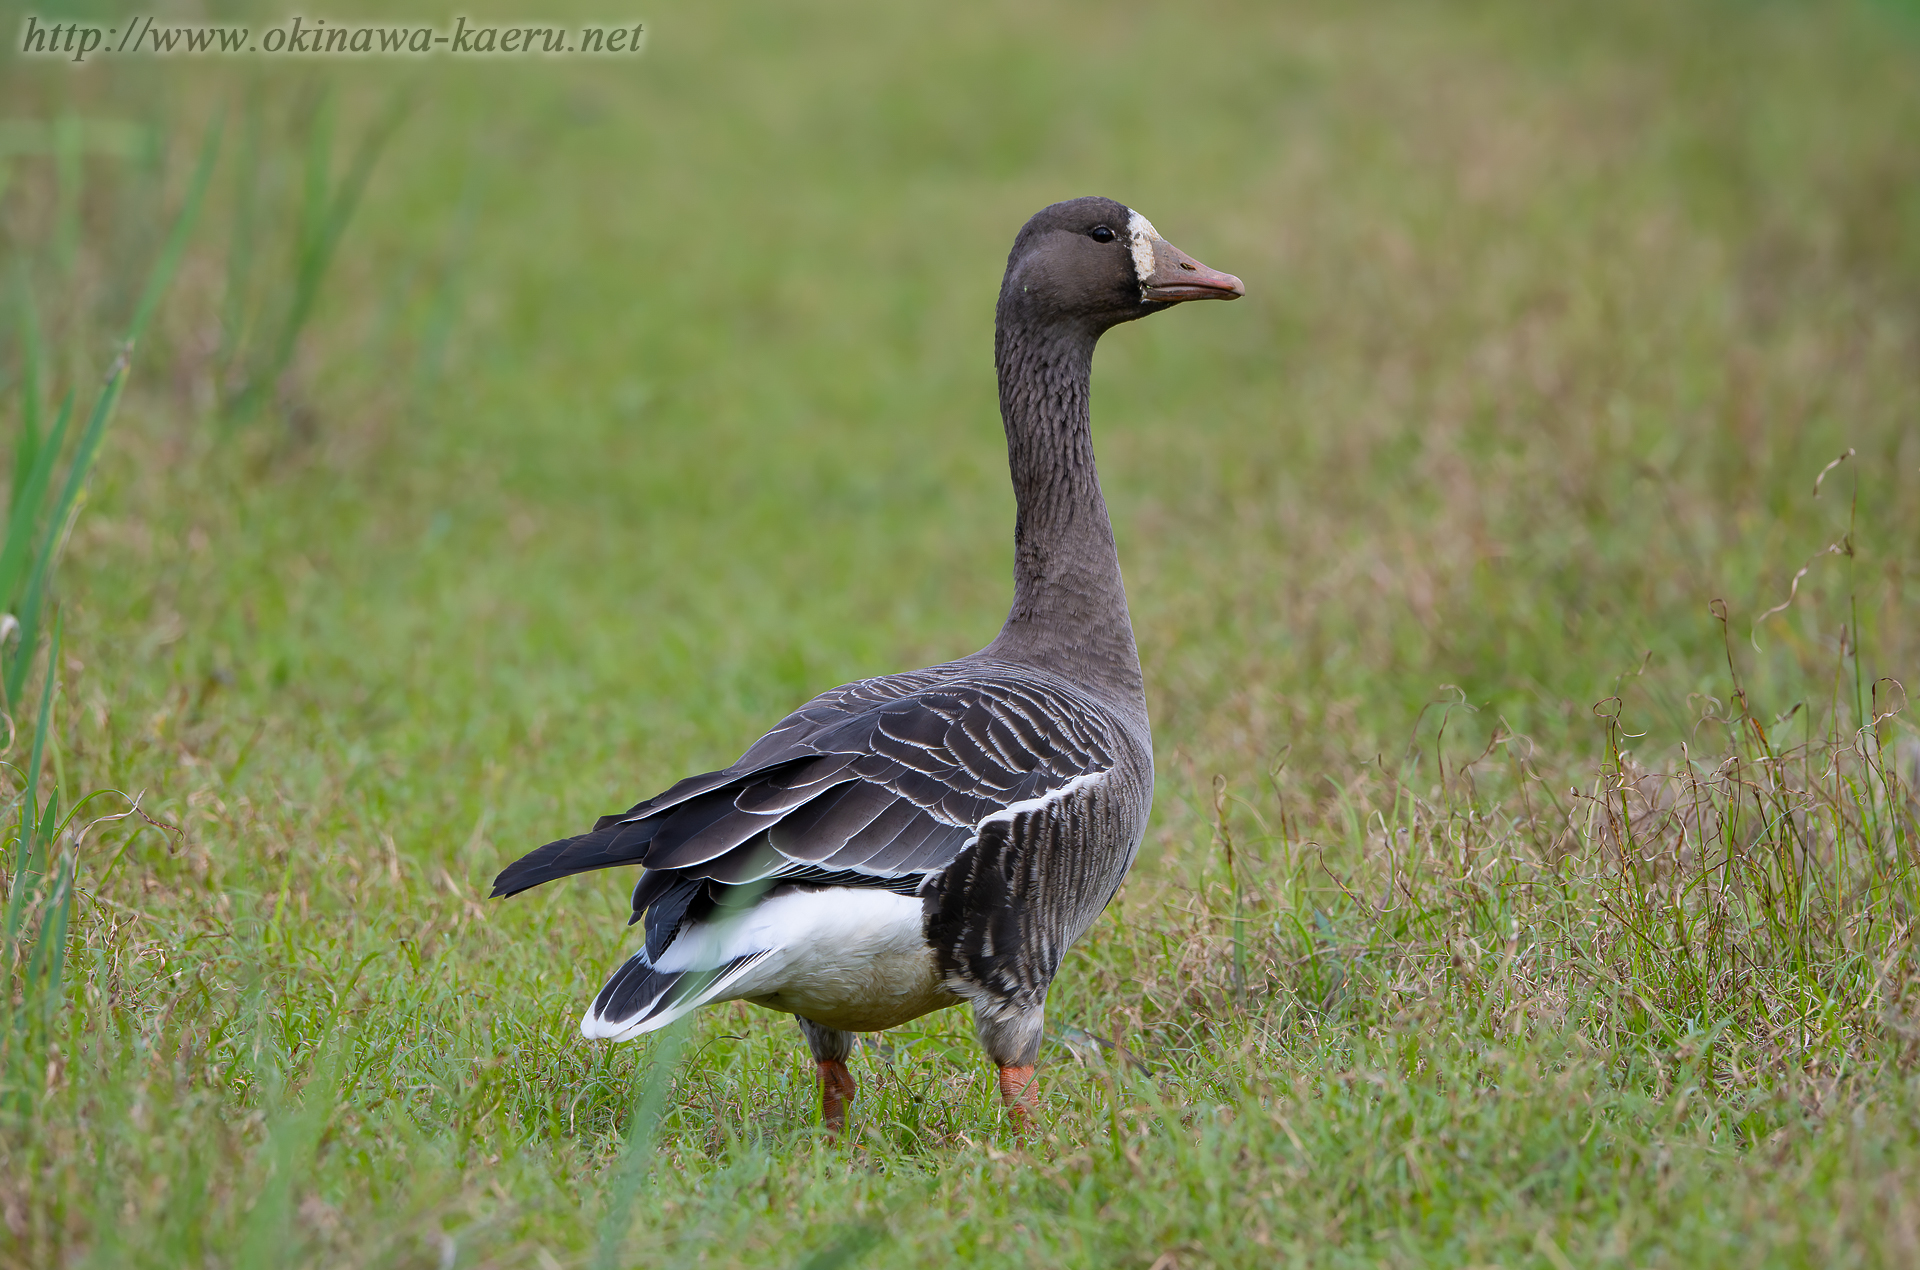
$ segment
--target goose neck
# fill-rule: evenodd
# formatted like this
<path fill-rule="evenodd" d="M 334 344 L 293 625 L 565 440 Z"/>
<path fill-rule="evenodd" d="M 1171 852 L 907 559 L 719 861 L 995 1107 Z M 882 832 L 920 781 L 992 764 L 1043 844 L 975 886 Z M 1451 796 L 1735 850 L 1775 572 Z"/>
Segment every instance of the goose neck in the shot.
<path fill-rule="evenodd" d="M 1089 399 L 1091 360 L 1098 332 L 1059 326 L 1038 329 L 1008 320 L 1004 311 L 995 342 L 1000 398 L 1016 504 L 1014 600 L 1004 628 L 988 652 L 1038 665 L 1144 716 L 1142 681 L 1109 514 L 1100 488 L 1091 438 Z"/>

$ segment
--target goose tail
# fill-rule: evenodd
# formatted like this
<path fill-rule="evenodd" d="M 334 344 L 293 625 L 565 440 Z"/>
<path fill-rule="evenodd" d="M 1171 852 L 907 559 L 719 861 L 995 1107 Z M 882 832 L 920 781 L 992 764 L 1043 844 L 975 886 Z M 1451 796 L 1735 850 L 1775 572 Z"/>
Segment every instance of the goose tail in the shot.
<path fill-rule="evenodd" d="M 655 967 L 643 947 L 614 973 L 588 1008 L 581 1022 L 581 1033 L 589 1039 L 624 1041 L 660 1029 L 702 1005 L 726 998 L 731 988 L 775 950 L 767 949 L 733 958 L 712 969 L 663 970 Z"/>

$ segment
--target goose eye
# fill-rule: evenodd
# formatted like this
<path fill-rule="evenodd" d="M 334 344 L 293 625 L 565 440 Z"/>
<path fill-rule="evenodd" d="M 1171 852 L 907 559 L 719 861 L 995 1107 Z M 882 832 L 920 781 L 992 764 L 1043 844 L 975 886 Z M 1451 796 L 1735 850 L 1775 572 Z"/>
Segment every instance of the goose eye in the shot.
<path fill-rule="evenodd" d="M 1102 243 L 1108 243 L 1114 241 L 1116 236 L 1113 230 L 1105 225 L 1100 225 L 1093 228 L 1090 232 L 1090 236 L 1096 241 Z"/>

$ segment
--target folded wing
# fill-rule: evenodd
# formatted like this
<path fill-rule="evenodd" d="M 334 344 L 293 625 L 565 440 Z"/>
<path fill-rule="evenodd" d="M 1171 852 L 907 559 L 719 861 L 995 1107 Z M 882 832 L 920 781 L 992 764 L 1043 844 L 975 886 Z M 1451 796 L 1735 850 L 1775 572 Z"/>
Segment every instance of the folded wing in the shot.
<path fill-rule="evenodd" d="M 956 858 L 988 819 L 1113 766 L 1120 746 L 1108 716 L 1065 682 L 1036 679 L 1030 669 L 996 675 L 991 664 L 972 663 L 865 680 L 824 693 L 786 718 L 727 769 L 688 778 L 620 815 L 603 817 L 592 832 L 547 844 L 501 871 L 492 894 L 505 897 L 562 876 L 618 865 L 639 864 L 646 870 L 633 892 L 633 920 L 646 920 L 646 951 L 657 957 L 681 926 L 728 902 L 730 890 L 785 882 L 880 888 L 912 895 Z"/>

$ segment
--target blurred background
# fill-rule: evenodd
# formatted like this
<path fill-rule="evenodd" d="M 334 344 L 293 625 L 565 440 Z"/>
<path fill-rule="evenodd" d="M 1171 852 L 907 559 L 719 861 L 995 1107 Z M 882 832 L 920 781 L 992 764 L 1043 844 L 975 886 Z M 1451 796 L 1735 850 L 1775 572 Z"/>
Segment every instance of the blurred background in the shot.
<path fill-rule="evenodd" d="M 1716 596 L 1763 677 L 1825 663 L 1839 623 L 1815 618 L 1844 574 L 1866 596 L 1860 627 L 1889 674 L 1913 659 L 1897 613 L 1920 537 L 1914 327 L 1920 290 L 1913 12 L 1886 5 L 1245 7 L 913 14 L 838 5 L 658 12 L 639 58 L 11 58 L 4 91 L 8 286 L 35 297 L 48 398 L 105 367 L 211 125 L 223 129 L 203 216 L 147 339 L 70 556 L 71 623 L 114 710 L 225 729 L 238 717 L 438 767 L 432 782 L 544 761 L 530 731 L 563 733 L 574 779 L 543 781 L 566 824 L 638 780 L 729 757 L 759 721 L 822 684 L 977 648 L 1005 612 L 1011 519 L 990 366 L 992 300 L 1012 231 L 1048 201 L 1099 191 L 1138 207 L 1186 250 L 1248 279 L 1250 299 L 1116 332 L 1096 369 L 1097 437 L 1164 740 L 1205 765 L 1294 747 L 1336 761 L 1391 745 L 1444 682 L 1482 712 L 1557 748 L 1598 744 L 1586 708 L 1627 671 L 1668 726 L 1691 722 L 1686 696 L 1723 668 Z M 1845 534 L 1856 480 L 1864 519 L 1849 568 L 1823 557 L 1790 608 L 1747 637 L 1803 562 Z M 1816 503 L 1813 477 L 1848 447 L 1856 459 Z M 21 367 L 18 302 L 9 305 L 8 373 Z"/>
<path fill-rule="evenodd" d="M 181 209 L 201 192 L 176 270 L 144 332 L 50 590 L 63 628 L 53 754 L 61 790 L 126 789 L 175 831 L 129 835 L 105 896 L 197 923 L 337 923 L 432 911 L 446 956 L 501 863 L 738 752 L 783 710 L 832 683 L 972 652 L 996 632 L 1009 595 L 1012 513 L 992 370 L 992 305 L 1013 233 L 1045 203 L 1097 192 L 1137 208 L 1184 251 L 1245 279 L 1249 295 L 1113 331 L 1095 360 L 1094 431 L 1147 673 L 1162 787 L 1142 875 L 1204 880 L 1222 828 L 1215 782 L 1304 825 L 1408 755 L 1488 751 L 1563 791 L 1595 770 L 1732 743 L 1740 709 L 1787 729 L 1858 728 L 1920 671 L 1920 8 L 1905 0 L 1568 3 L 679 4 L 630 13 L 572 3 L 542 10 L 546 24 L 646 22 L 643 54 L 568 58 L 0 57 L 0 437 L 43 436 L 69 389 L 84 417 Z M 616 952 L 625 879 L 581 884 L 548 969 L 556 1029 Z M 155 19 L 268 27 L 291 16 L 260 5 L 157 6 Z M 112 6 L 9 4 L 0 23 L 126 19 Z M 322 19 L 453 25 L 453 12 L 409 5 Z M 1915 736 L 1905 712 L 1874 725 L 1890 755 Z M 528 16 L 490 2 L 463 11 L 473 24 Z M 1630 742 L 1613 741 L 1594 704 L 1612 698 Z"/>

